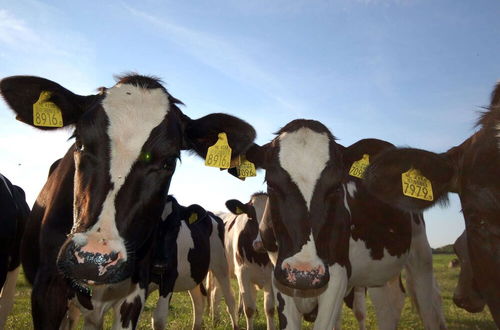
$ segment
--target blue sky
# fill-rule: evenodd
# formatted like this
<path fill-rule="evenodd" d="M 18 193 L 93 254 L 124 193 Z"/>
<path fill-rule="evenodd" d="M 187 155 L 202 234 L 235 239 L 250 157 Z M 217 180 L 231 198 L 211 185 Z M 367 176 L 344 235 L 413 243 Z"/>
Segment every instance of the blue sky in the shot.
<path fill-rule="evenodd" d="M 474 132 L 474 126 L 480 107 L 488 104 L 490 92 L 500 76 L 498 57 L 500 53 L 500 2 L 493 0 L 462 1 L 450 0 L 321 0 L 189 1 L 74 1 L 54 2 L 0 0 L 0 77 L 21 74 L 36 75 L 51 79 L 79 94 L 93 94 L 97 87 L 114 85 L 113 75 L 129 71 L 157 75 L 164 80 L 170 93 L 185 103 L 184 112 L 194 119 L 212 112 L 227 112 L 248 120 L 258 131 L 257 143 L 264 144 L 273 138 L 273 133 L 294 118 L 320 119 L 346 147 L 362 138 L 376 137 L 400 145 L 443 151 L 459 143 Z M 0 102 L 0 171 L 26 190 L 31 205 L 45 180 L 50 163 L 63 155 L 69 145 L 70 131 L 42 132 L 17 122 L 4 103 Z M 241 182 L 216 169 L 204 167 L 202 160 L 184 153 L 170 189 L 183 204 L 198 203 L 211 210 L 224 210 L 224 201 L 235 197 L 245 202 L 253 191 L 265 189 L 262 171 L 257 177 Z M 434 247 L 452 243 L 464 228 L 457 197 L 453 196 L 451 206 L 446 209 L 434 208 L 426 213 L 429 240 Z"/>

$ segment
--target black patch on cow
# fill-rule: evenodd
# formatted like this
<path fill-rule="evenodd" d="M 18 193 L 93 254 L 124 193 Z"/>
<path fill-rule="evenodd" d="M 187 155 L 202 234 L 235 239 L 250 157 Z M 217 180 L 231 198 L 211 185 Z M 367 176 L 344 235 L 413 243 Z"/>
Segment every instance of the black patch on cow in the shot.
<path fill-rule="evenodd" d="M 354 293 L 355 289 L 354 287 L 350 290 L 349 294 L 344 297 L 344 302 L 352 311 L 354 300 Z"/>
<path fill-rule="evenodd" d="M 285 302 L 281 294 L 281 293 L 278 292 L 276 295 L 277 295 L 278 306 L 277 306 L 279 325 L 280 329 L 285 329 L 287 326 L 287 320 L 285 315 L 284 314 Z"/>
<path fill-rule="evenodd" d="M 199 284 L 200 288 L 201 294 L 206 297 L 207 297 L 208 294 L 206 289 L 203 283 L 203 281 Z"/>
<path fill-rule="evenodd" d="M 142 308 L 142 303 L 140 297 L 136 296 L 132 303 L 124 302 L 120 308 L 121 322 L 122 328 L 126 328 L 130 327 L 130 323 L 132 323 L 132 327 L 134 330 L 137 326 L 137 324 Z"/>
<path fill-rule="evenodd" d="M 231 231 L 233 227 L 236 222 L 236 220 L 238 216 L 237 215 L 233 218 L 234 219 L 229 222 L 228 231 L 229 232 Z"/>

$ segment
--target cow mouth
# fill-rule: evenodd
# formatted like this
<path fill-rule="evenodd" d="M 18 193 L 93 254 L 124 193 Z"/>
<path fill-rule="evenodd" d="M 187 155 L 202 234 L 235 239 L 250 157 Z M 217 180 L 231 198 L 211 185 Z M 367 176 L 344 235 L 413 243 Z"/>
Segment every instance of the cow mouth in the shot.
<path fill-rule="evenodd" d="M 324 286 L 320 288 L 306 289 L 301 289 L 293 288 L 283 284 L 273 276 L 273 283 L 279 292 L 280 292 L 288 296 L 294 297 L 307 298 L 316 297 L 320 295 L 327 289 L 327 285 Z"/>

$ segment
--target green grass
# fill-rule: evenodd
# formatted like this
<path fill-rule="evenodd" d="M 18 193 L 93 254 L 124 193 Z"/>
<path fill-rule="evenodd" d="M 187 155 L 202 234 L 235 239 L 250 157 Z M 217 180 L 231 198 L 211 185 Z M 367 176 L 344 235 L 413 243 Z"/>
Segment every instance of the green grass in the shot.
<path fill-rule="evenodd" d="M 434 268 L 437 279 L 440 286 L 443 300 L 443 308 L 447 324 L 449 329 L 479 329 L 484 330 L 497 329 L 488 311 L 475 314 L 469 313 L 455 306 L 452 301 L 453 291 L 458 278 L 459 268 L 449 269 L 448 264 L 455 255 L 434 255 Z M 15 299 L 14 309 L 7 322 L 6 329 L 31 329 L 30 298 L 30 288 L 22 275 L 18 280 L 18 289 Z M 191 302 L 188 293 L 178 293 L 173 296 L 169 318 L 168 329 L 191 329 L 192 315 Z M 408 298 L 407 299 L 398 329 L 423 329 L 422 325 Z M 158 296 L 155 291 L 148 299 L 139 324 L 139 329 L 151 329 L 150 318 Z M 357 322 L 349 308 L 344 308 L 343 317 L 343 329 L 358 329 Z M 222 312 L 222 321 L 216 325 L 212 325 L 207 316 L 205 316 L 204 325 L 206 329 L 230 329 L 230 323 L 226 313 Z M 255 329 L 266 329 L 264 313 L 262 309 L 262 294 L 258 294 L 258 307 L 260 309 L 256 318 Z M 377 329 L 373 308 L 368 301 L 368 313 L 367 328 L 372 329 Z M 111 328 L 111 317 L 107 314 L 105 329 Z M 239 320 L 240 327 L 245 328 L 245 321 L 242 315 Z M 311 324 L 304 323 L 304 329 L 312 329 Z M 233 289 L 236 289 L 236 282 L 233 280 Z M 47 304 L 50 304 L 50 298 L 47 298 Z"/>

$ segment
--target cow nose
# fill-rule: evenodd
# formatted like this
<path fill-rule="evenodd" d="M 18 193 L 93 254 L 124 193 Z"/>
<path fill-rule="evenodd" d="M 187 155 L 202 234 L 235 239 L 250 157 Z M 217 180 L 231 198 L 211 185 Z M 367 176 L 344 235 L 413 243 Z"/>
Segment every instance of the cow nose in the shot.
<path fill-rule="evenodd" d="M 103 240 L 96 240 L 90 239 L 82 242 L 81 237 L 77 243 L 72 239 L 67 240 L 60 250 L 57 261 L 57 265 L 60 271 L 68 278 L 85 282 L 89 284 L 104 284 L 115 283 L 123 280 L 128 277 L 128 263 L 122 252 L 113 249 Z"/>
<path fill-rule="evenodd" d="M 484 310 L 484 304 L 479 303 L 475 303 L 470 299 L 461 295 L 454 294 L 453 297 L 453 301 L 455 305 L 471 313 L 478 313 Z"/>
<path fill-rule="evenodd" d="M 318 264 L 314 265 L 307 262 L 298 262 L 294 263 L 288 262 L 283 262 L 282 267 L 275 267 L 275 274 L 277 279 L 283 284 L 290 287 L 303 290 L 314 289 L 318 289 L 326 285 L 329 279 L 329 273 L 327 268 L 322 264 Z"/>

